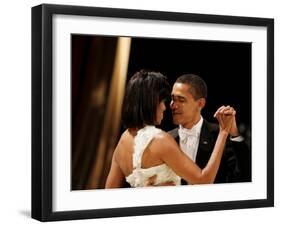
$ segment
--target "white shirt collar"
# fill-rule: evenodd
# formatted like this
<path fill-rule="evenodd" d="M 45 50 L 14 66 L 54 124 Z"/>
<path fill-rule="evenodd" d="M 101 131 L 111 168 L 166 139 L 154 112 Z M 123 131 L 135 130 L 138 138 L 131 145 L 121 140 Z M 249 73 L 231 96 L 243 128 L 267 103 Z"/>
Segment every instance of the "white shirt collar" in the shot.
<path fill-rule="evenodd" d="M 204 117 L 200 116 L 200 120 L 190 129 L 188 129 L 181 126 L 183 125 L 179 125 L 180 130 L 195 131 L 195 133 L 199 136 L 200 134 L 203 122 L 203 118 Z"/>

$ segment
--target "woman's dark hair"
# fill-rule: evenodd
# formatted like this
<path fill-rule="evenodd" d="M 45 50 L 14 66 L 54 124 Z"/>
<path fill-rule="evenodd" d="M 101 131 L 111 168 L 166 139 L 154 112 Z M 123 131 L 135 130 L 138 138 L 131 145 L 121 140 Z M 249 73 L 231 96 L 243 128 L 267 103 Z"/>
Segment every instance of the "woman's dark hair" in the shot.
<path fill-rule="evenodd" d="M 123 110 L 122 115 L 124 126 L 128 128 L 141 128 L 147 125 L 154 125 L 155 121 L 156 114 L 156 110 L 159 103 L 163 100 L 170 97 L 170 86 L 168 82 L 166 77 L 160 73 L 151 71 L 142 70 L 135 73 L 128 82 L 124 100 L 123 105 Z"/>

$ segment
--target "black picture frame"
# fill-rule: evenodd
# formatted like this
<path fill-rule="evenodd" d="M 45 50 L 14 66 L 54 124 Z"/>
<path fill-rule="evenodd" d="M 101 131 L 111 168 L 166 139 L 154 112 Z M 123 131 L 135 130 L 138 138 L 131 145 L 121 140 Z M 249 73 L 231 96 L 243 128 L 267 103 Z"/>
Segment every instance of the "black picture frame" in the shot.
<path fill-rule="evenodd" d="M 274 20 L 267 18 L 260 18 L 229 16 L 195 14 L 170 12 L 150 11 L 126 9 L 73 6 L 43 4 L 32 8 L 32 218 L 42 221 L 71 220 L 77 219 L 98 218 L 130 216 L 140 215 L 161 214 L 202 211 L 237 209 L 247 208 L 268 207 L 274 206 Z M 52 206 L 54 199 L 52 191 L 53 183 L 52 159 L 53 131 L 53 80 L 52 76 L 53 60 L 52 62 L 53 50 L 52 42 L 53 26 L 52 19 L 55 14 L 68 15 L 76 15 L 92 17 L 122 18 L 127 19 L 186 22 L 203 23 L 221 25 L 234 25 L 264 27 L 267 31 L 266 44 L 267 60 L 266 58 L 267 104 L 267 116 L 266 120 L 267 126 L 267 147 L 266 154 L 267 158 L 266 187 L 266 191 L 267 195 L 265 199 L 209 202 L 203 203 L 173 204 L 152 206 L 109 208 L 83 210 L 59 211 L 53 211 Z"/>

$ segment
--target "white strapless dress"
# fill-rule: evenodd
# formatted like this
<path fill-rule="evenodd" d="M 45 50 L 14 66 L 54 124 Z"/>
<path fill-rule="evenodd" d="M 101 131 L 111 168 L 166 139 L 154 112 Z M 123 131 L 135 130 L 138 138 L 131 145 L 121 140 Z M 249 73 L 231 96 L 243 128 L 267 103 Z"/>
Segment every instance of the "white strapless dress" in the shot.
<path fill-rule="evenodd" d="M 153 126 L 146 126 L 138 131 L 134 139 L 134 143 L 133 164 L 133 170 L 131 174 L 126 177 L 126 181 L 133 187 L 145 187 L 150 177 L 156 176 L 154 184 L 155 185 L 161 184 L 167 182 L 172 182 L 176 185 L 181 185 L 181 178 L 175 174 L 173 170 L 165 164 L 163 164 L 148 168 L 145 169 L 141 168 L 141 162 L 143 153 L 146 148 L 155 137 L 155 136 L 161 132 L 161 130 Z"/>

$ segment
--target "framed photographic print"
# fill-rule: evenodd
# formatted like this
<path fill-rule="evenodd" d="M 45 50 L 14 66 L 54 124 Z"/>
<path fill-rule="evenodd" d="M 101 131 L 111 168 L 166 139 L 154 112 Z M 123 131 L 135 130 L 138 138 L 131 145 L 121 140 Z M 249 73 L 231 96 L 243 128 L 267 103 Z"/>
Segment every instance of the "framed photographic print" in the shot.
<path fill-rule="evenodd" d="M 274 19 L 152 11 L 42 4 L 32 8 L 32 217 L 41 221 L 47 221 L 127 216 L 246 208 L 269 207 L 274 205 L 274 87 Z M 225 150 L 214 183 L 200 184 L 183 183 L 178 186 L 163 186 L 131 187 L 129 183 L 124 183 L 113 189 L 107 189 L 106 184 L 115 148 L 125 128 L 122 121 L 122 108 L 128 82 L 135 73 L 144 70 L 155 71 L 165 75 L 171 88 L 179 76 L 187 74 L 198 75 L 206 82 L 208 92 L 205 105 L 200 114 L 205 121 L 217 123 L 213 115 L 221 105 L 232 105 L 236 112 L 235 116 L 238 136 L 230 136 L 227 144 L 238 147 L 232 152 Z M 163 120 L 157 127 L 167 132 L 182 125 L 173 121 L 172 103 L 175 99 L 171 99 L 166 102 Z M 207 140 L 199 139 L 197 155 L 193 161 L 202 169 L 206 166 L 213 149 L 207 154 L 200 151 L 200 144 L 209 145 Z M 147 99 L 152 95 L 148 91 Z M 204 155 L 205 161 L 200 159 Z"/>

